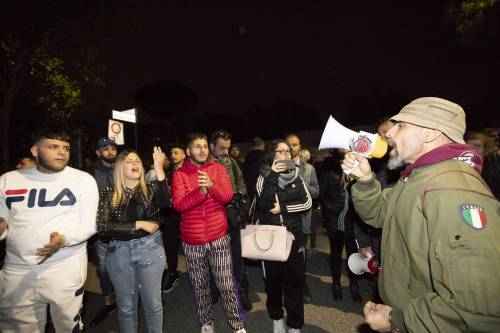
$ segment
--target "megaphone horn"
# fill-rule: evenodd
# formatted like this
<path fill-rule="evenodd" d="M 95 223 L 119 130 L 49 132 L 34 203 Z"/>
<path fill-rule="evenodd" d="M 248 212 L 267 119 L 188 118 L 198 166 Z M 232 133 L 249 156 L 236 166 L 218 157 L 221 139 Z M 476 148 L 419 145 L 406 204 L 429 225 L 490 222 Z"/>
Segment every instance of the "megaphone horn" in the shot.
<path fill-rule="evenodd" d="M 365 257 L 358 253 L 353 253 L 348 259 L 348 266 L 351 271 L 352 272 L 357 275 L 360 275 L 366 272 L 373 274 L 377 274 L 379 272 L 379 268 L 377 264 L 376 259 L 374 256 L 370 258 Z"/>
<path fill-rule="evenodd" d="M 336 148 L 351 149 L 350 146 L 351 139 L 359 135 L 358 133 L 343 126 L 330 115 L 322 135 L 318 150 L 325 149 Z"/>
<path fill-rule="evenodd" d="M 359 153 L 368 158 L 374 157 L 379 158 L 383 157 L 387 151 L 388 145 L 386 141 L 381 139 L 379 135 L 361 131 L 359 133 L 351 130 L 343 126 L 331 116 L 330 116 L 323 132 L 318 150 L 330 148 L 341 148 L 350 150 L 356 153 Z M 359 162 L 355 160 L 355 165 L 350 169 L 344 169 L 344 173 L 349 174 L 359 166 Z"/>

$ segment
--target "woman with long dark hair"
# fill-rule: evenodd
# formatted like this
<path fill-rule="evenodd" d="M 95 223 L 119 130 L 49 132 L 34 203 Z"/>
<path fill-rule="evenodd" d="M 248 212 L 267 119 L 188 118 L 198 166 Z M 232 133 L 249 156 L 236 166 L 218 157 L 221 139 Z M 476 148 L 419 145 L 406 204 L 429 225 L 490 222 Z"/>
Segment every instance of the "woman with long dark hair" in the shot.
<path fill-rule="evenodd" d="M 122 333 L 136 333 L 138 328 L 139 296 L 143 304 L 148 332 L 153 333 L 162 333 L 163 317 L 163 310 L 161 298 L 161 282 L 165 259 L 165 253 L 161 235 L 159 231 L 160 217 L 159 209 L 170 206 L 170 196 L 163 167 L 165 156 L 160 148 L 154 147 L 153 157 L 157 180 L 147 183 L 144 179 L 144 170 L 141 159 L 135 151 L 125 150 L 118 155 L 114 165 L 114 180 L 115 188 L 107 188 L 101 193 L 97 221 L 97 226 L 100 237 L 107 244 L 108 250 L 106 261 L 107 269 L 115 291 L 120 329 Z"/>
<path fill-rule="evenodd" d="M 257 196 L 257 213 L 259 224 L 278 225 L 286 226 L 287 230 L 295 236 L 289 257 L 286 262 L 268 261 L 263 261 L 262 265 L 264 274 L 267 297 L 266 306 L 270 317 L 273 321 L 273 333 L 283 333 L 287 331 L 291 333 L 299 333 L 304 323 L 304 313 L 303 292 L 305 281 L 305 268 L 303 240 L 304 238 L 301 215 L 312 207 L 312 199 L 302 179 L 299 175 L 299 170 L 295 163 L 291 163 L 291 146 L 284 140 L 277 140 L 272 143 L 268 152 L 266 163 L 262 167 L 256 184 Z M 284 320 L 283 299 L 287 315 L 286 325 Z"/>

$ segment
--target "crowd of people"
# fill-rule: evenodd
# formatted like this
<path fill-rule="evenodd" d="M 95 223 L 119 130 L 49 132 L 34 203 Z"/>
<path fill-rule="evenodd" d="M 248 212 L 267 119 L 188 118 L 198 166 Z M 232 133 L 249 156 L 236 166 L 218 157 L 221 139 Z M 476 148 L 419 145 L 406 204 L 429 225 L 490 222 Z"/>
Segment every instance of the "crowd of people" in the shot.
<path fill-rule="evenodd" d="M 244 158 L 227 130 L 214 131 L 209 137 L 203 133 L 191 133 L 184 144 L 174 143 L 163 148 L 153 147 L 152 154 L 142 155 L 128 148 L 119 152 L 114 140 L 104 137 L 96 142 L 97 161 L 89 173 L 69 167 L 70 139 L 66 133 L 53 129 L 44 129 L 34 135 L 31 156 L 20 159 L 16 169 L 0 177 L 0 239 L 6 239 L 6 257 L 0 273 L 0 332 L 43 332 L 47 321 L 47 306 L 56 332 L 78 332 L 83 328 L 82 311 L 83 287 L 87 272 L 87 247 L 96 266 L 104 305 L 88 325 L 97 326 L 117 309 L 120 332 L 138 332 L 139 302 L 143 308 L 148 332 L 163 332 L 163 294 L 172 291 L 179 284 L 178 253 L 183 252 L 198 324 L 202 333 L 214 333 L 215 303 L 220 301 L 232 331 L 246 333 L 245 313 L 253 308 L 239 231 L 248 223 L 283 226 L 294 236 L 287 261 L 261 260 L 270 330 L 276 333 L 300 333 L 304 324 L 304 304 L 313 301 L 306 279 L 307 258 L 316 251 L 316 221 L 311 214 L 312 207 L 319 209 L 329 240 L 333 299 L 340 302 L 344 298 L 340 282 L 344 247 L 348 256 L 357 252 L 366 258 L 375 257 L 381 269 L 378 277 L 373 277 L 373 295 L 363 308 L 365 322 L 376 332 L 497 332 L 500 328 L 500 205 L 499 201 L 500 163 L 498 131 L 466 132 L 465 111 L 457 104 L 440 98 L 426 97 L 409 102 L 397 115 L 380 121 L 377 134 L 391 147 L 385 159 L 370 161 L 361 154 L 334 148 L 326 159 L 313 162 L 310 151 L 302 147 L 299 136 L 292 133 L 268 143 L 257 137 L 251 141 L 251 151 Z M 356 275 L 348 271 L 350 297 L 361 306 L 361 296 Z M 253 217 L 247 216 L 250 203 L 256 205 Z"/>

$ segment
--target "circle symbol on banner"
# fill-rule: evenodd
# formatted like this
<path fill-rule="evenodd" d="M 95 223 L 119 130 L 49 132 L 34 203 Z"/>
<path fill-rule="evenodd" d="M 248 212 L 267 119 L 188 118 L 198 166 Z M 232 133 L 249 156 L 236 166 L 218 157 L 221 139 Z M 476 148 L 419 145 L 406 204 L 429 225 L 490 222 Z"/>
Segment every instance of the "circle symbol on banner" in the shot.
<path fill-rule="evenodd" d="M 113 123 L 111 126 L 111 131 L 115 134 L 117 135 L 118 134 L 121 132 L 121 125 L 118 123 Z"/>

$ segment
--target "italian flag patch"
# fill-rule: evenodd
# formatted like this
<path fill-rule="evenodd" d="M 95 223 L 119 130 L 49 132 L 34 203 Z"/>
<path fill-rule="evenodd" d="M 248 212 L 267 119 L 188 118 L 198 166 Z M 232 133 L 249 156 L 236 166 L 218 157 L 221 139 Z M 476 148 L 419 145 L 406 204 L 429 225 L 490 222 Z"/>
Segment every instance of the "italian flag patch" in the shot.
<path fill-rule="evenodd" d="M 459 208 L 460 214 L 463 221 L 468 225 L 477 230 L 485 229 L 487 222 L 486 215 L 483 208 L 477 205 L 473 204 L 462 204 Z"/>

